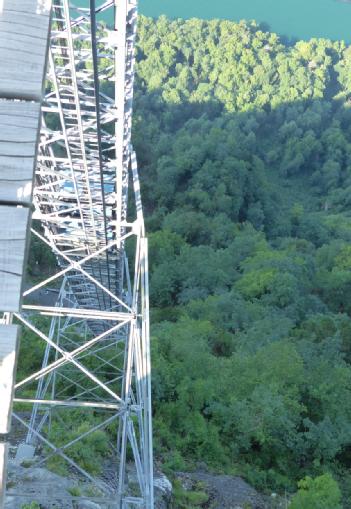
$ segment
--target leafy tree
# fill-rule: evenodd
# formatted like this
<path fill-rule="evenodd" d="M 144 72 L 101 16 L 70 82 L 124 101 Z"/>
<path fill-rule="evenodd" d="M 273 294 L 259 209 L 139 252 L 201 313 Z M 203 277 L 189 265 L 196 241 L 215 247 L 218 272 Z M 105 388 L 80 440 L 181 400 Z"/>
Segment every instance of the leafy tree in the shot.
<path fill-rule="evenodd" d="M 314 479 L 307 477 L 298 483 L 299 489 L 298 493 L 293 498 L 289 508 L 292 509 L 341 509 L 341 493 L 337 483 L 330 474 L 324 474 Z"/>

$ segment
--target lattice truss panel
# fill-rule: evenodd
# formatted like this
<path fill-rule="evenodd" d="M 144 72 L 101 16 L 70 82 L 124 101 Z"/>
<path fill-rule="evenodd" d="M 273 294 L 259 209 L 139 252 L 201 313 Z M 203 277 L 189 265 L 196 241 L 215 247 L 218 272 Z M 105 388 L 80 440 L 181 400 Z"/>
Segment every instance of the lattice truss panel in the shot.
<path fill-rule="evenodd" d="M 99 496 L 110 508 L 153 507 L 153 489 L 147 247 L 142 212 L 136 158 L 131 145 L 132 106 L 137 5 L 136 0 L 86 1 L 87 6 L 78 8 L 67 0 L 53 0 L 47 92 L 42 109 L 42 121 L 34 195 L 35 218 L 40 220 L 44 234 L 33 230 L 33 234 L 54 251 L 58 264 L 57 273 L 25 291 L 22 312 L 14 315 L 26 330 L 22 342 L 28 350 L 30 344 L 44 357 L 41 367 L 34 361 L 33 372 L 22 373 L 16 385 L 14 416 L 15 422 L 26 431 L 25 443 L 36 448 L 31 468 L 63 462 L 77 481 L 97 484 Z M 101 432 L 109 444 L 106 465 L 97 476 L 76 450 L 87 448 Z M 31 297 L 48 286 L 59 288 L 57 303 L 36 305 Z M 103 19 L 114 19 L 114 27 L 106 28 Z M 129 267 L 126 250 L 132 255 L 131 271 Z M 127 214 L 127 200 L 134 204 Z M 134 184 L 128 196 L 128 181 Z M 22 451 L 32 449 L 23 446 Z"/>

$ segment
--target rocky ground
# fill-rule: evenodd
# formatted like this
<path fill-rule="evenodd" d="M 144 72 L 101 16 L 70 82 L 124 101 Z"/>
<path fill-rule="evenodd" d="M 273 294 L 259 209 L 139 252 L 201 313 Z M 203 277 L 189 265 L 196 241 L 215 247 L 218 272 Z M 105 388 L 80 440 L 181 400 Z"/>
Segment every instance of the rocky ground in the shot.
<path fill-rule="evenodd" d="M 37 502 L 41 509 L 113 509 L 113 505 L 109 503 L 104 493 L 108 492 L 109 488 L 107 484 L 99 481 L 95 484 L 82 481 L 73 475 L 69 478 L 60 476 L 41 467 L 32 467 L 24 462 L 20 466 L 15 460 L 10 460 L 8 466 L 7 494 L 5 504 L 5 509 L 21 509 L 32 502 Z M 155 473 L 155 492 L 156 498 L 155 509 L 169 509 L 172 491 L 172 485 L 166 476 L 161 473 Z"/>
<path fill-rule="evenodd" d="M 72 475 L 70 478 L 62 477 L 43 468 L 23 466 L 11 460 L 8 466 L 9 471 L 5 509 L 21 509 L 27 504 L 36 501 L 41 509 L 113 509 L 113 505 L 109 503 L 103 493 L 109 487 L 104 483 L 100 483 L 101 490 L 97 485 L 87 482 L 83 483 Z M 179 472 L 176 477 L 184 492 L 192 492 L 201 490 L 207 494 L 206 500 L 202 503 L 195 505 L 200 509 L 287 509 L 287 502 L 276 497 L 266 497 L 260 494 L 239 477 L 235 477 L 223 475 L 215 475 L 205 472 L 183 473 Z M 172 485 L 170 481 L 164 474 L 157 472 L 155 476 L 155 509 L 178 509 L 187 505 L 178 505 L 176 501 L 172 496 Z"/>
<path fill-rule="evenodd" d="M 72 472 L 70 476 L 62 477 L 41 467 L 36 467 L 31 462 L 16 459 L 19 449 L 18 444 L 23 444 L 25 435 L 21 427 L 14 423 L 11 435 L 12 439 L 8 467 L 7 495 L 5 509 L 19 509 L 35 500 L 42 509 L 113 509 L 111 503 L 106 502 L 106 498 L 103 494 L 110 491 L 117 484 L 117 476 L 110 460 L 103 467 L 102 478 L 95 483 L 85 482 Z M 277 496 L 263 496 L 248 484 L 240 477 L 213 474 L 207 471 L 205 465 L 199 465 L 197 471 L 190 473 L 177 472 L 174 480 L 176 485 L 180 486 L 185 498 L 187 493 L 201 492 L 205 495 L 203 503 L 197 503 L 195 507 L 204 509 L 286 509 L 288 505 L 287 501 Z M 176 490 L 172 488 L 172 482 L 156 467 L 154 476 L 155 498 L 155 509 L 184 509 L 195 505 L 177 501 Z M 137 486 L 137 479 L 135 471 L 130 467 L 126 470 L 130 486 Z"/>
<path fill-rule="evenodd" d="M 259 493 L 242 479 L 243 478 L 224 475 L 216 475 L 205 472 L 195 472 L 193 473 L 178 473 L 177 476 L 183 488 L 189 491 L 197 490 L 201 489 L 208 494 L 208 500 L 202 507 L 209 509 L 286 509 L 288 503 L 273 493 L 271 496 L 265 496 Z"/>

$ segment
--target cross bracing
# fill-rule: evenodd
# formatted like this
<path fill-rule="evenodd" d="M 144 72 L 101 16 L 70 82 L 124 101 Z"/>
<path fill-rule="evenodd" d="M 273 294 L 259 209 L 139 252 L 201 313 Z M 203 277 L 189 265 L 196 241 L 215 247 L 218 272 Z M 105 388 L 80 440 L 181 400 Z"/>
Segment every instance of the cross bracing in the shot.
<path fill-rule="evenodd" d="M 41 368 L 17 381 L 14 401 L 31 409 L 29 418 L 15 411 L 13 418 L 27 430 L 26 442 L 47 451 L 36 456 L 33 466 L 44 466 L 52 456 L 60 457 L 80 476 L 97 484 L 110 507 L 121 509 L 134 507 L 153 508 L 153 475 L 152 452 L 147 243 L 145 236 L 136 158 L 131 143 L 131 133 L 137 0 L 86 1 L 86 7 L 77 7 L 68 0 L 54 0 L 52 7 L 51 33 L 49 46 L 46 93 L 43 105 L 34 194 L 35 218 L 41 221 L 45 234 L 33 230 L 33 234 L 54 251 L 58 265 L 57 272 L 24 292 L 22 311 L 14 314 L 16 320 L 44 343 L 45 349 Z M 104 429 L 116 422 L 116 437 L 109 435 L 111 459 L 115 473 L 114 483 L 100 482 L 69 453 L 74 446 L 99 430 Z M 57 422 L 67 425 L 64 415 L 75 409 L 93 413 L 95 419 L 90 427 L 65 443 L 56 443 L 51 428 Z M 61 287 L 56 305 L 33 304 L 30 299 L 35 290 L 60 283 Z M 134 205 L 128 216 L 128 181 L 133 182 Z M 114 26 L 109 28 L 99 22 L 108 11 L 113 14 Z M 133 267 L 129 268 L 125 247 L 129 241 L 133 250 Z M 138 488 L 131 492 L 127 478 L 136 478 Z M 42 327 L 38 317 L 51 320 L 48 330 Z"/>
<path fill-rule="evenodd" d="M 90 2 L 90 9 L 73 9 L 66 0 L 54 2 L 49 60 L 49 77 L 52 87 L 46 97 L 46 106 L 43 110 L 43 128 L 40 146 L 35 201 L 42 221 L 50 238 L 63 251 L 78 259 L 97 251 L 114 237 L 118 239 L 123 233 L 123 222 L 126 218 L 132 106 L 133 48 L 136 26 L 136 5 L 132 2 L 125 6 L 116 5 L 116 30 L 102 33 L 99 40 L 96 25 L 95 2 Z M 106 253 L 86 266 L 87 271 L 98 278 L 103 285 L 118 294 L 122 291 L 123 279 L 121 267 L 123 263 L 123 245 L 113 253 Z M 81 280 L 72 276 L 70 284 L 77 285 L 76 297 L 84 307 L 97 301 L 102 309 L 113 308 L 113 301 L 86 280 L 84 289 Z M 101 93 L 101 75 L 104 80 L 115 81 L 115 99 Z M 112 5 L 108 2 L 99 7 L 102 11 Z M 127 43 L 116 46 L 118 39 Z M 105 69 L 100 69 L 102 59 Z"/>

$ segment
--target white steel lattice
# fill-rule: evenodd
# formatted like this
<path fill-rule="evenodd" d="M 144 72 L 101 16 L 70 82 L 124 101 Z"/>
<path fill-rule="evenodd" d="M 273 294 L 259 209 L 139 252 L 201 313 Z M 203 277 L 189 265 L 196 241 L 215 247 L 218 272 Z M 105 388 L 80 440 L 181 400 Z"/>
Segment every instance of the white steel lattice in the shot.
<path fill-rule="evenodd" d="M 44 235 L 32 230 L 40 240 L 50 246 L 56 256 L 59 268 L 57 273 L 26 291 L 23 312 L 14 316 L 47 345 L 41 369 L 16 382 L 15 402 L 32 406 L 29 420 L 16 411 L 13 416 L 28 430 L 26 443 L 41 444 L 65 460 L 78 473 L 93 482 L 97 481 L 78 462 L 70 457 L 70 447 L 97 431 L 117 421 L 115 439 L 111 445 L 111 458 L 116 474 L 114 483 L 99 483 L 100 489 L 107 495 L 112 507 L 119 509 L 133 507 L 153 508 L 153 475 L 151 409 L 147 243 L 145 236 L 136 158 L 131 145 L 131 131 L 137 0 L 86 0 L 87 6 L 78 8 L 67 0 L 54 0 L 52 16 L 47 93 L 42 110 L 42 124 L 34 195 L 35 215 L 44 228 Z M 55 444 L 50 431 L 51 423 L 73 408 L 86 409 L 99 415 L 101 421 L 65 444 Z M 62 281 L 57 305 L 32 305 L 30 298 L 37 289 Z M 128 181 L 133 181 L 134 208 L 127 212 Z M 37 323 L 37 316 L 51 317 L 51 327 L 46 332 Z M 129 241 L 133 258 L 133 271 L 129 270 L 126 248 Z M 128 484 L 128 474 L 138 480 L 133 492 Z M 108 15 L 114 22 L 113 28 L 99 22 Z M 34 465 L 46 463 L 47 457 L 39 455 Z"/>

